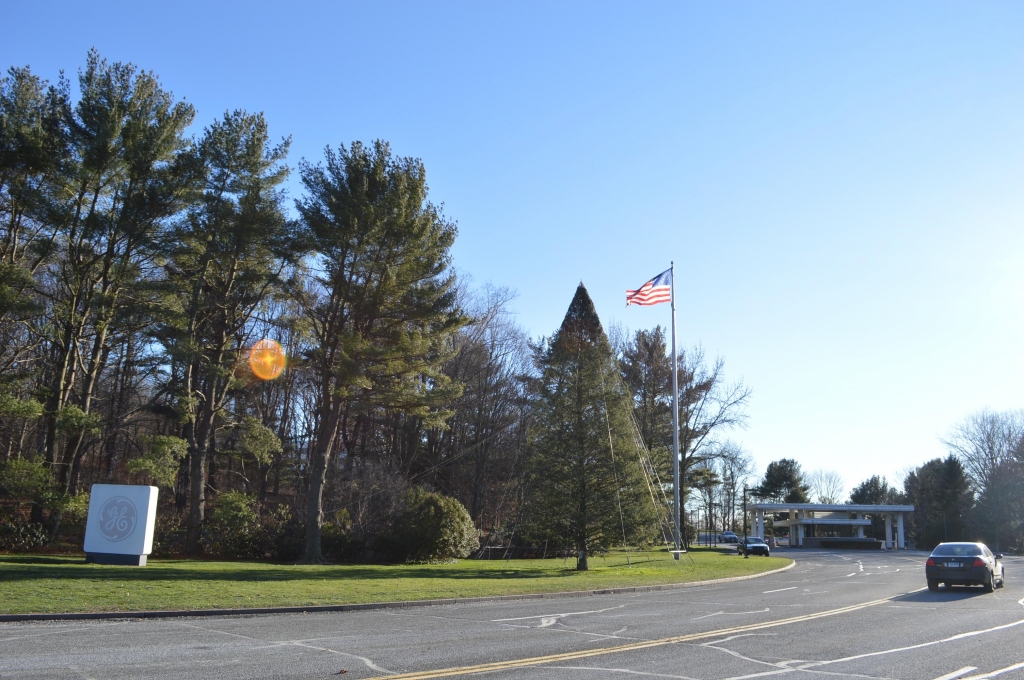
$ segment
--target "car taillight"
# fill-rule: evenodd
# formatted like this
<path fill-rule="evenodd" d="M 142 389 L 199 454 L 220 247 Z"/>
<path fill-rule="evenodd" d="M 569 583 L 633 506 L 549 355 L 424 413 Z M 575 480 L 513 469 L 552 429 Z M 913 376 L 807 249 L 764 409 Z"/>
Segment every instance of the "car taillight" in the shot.
<path fill-rule="evenodd" d="M 973 566 L 977 567 L 982 566 L 986 566 L 986 562 L 983 559 L 979 558 L 975 558 L 974 563 L 973 561 Z"/>
<path fill-rule="evenodd" d="M 934 566 L 936 565 L 935 560 L 931 557 L 929 557 L 926 562 L 926 566 Z"/>

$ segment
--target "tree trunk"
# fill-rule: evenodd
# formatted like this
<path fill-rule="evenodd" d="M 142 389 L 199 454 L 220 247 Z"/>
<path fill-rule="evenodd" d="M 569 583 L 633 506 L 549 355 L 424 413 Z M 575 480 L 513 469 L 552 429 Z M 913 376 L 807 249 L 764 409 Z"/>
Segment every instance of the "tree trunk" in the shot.
<path fill-rule="evenodd" d="M 327 462 L 327 453 L 317 450 L 315 455 L 311 472 L 310 483 L 307 499 L 306 526 L 304 553 L 301 562 L 305 564 L 322 564 L 326 561 L 322 553 L 321 536 L 322 514 L 322 495 L 326 480 Z"/>
<path fill-rule="evenodd" d="M 189 504 L 185 550 L 187 554 L 193 555 L 199 553 L 202 524 L 205 517 L 205 472 L 207 453 L 204 447 L 190 451 L 190 469 Z"/>
<path fill-rule="evenodd" d="M 328 463 L 341 419 L 342 405 L 331 399 L 328 403 L 328 414 L 321 422 L 321 428 L 313 447 L 309 488 L 307 498 L 306 527 L 304 553 L 301 564 L 321 564 L 327 562 L 322 554 L 321 533 L 323 504 L 322 497 L 326 481 Z"/>
<path fill-rule="evenodd" d="M 198 554 L 201 549 L 200 543 L 202 527 L 205 517 L 205 491 L 207 484 L 206 469 L 213 429 L 214 414 L 211 409 L 204 409 L 201 413 L 202 420 L 196 424 L 194 439 L 190 443 L 189 506 L 185 550 L 186 554 Z"/>

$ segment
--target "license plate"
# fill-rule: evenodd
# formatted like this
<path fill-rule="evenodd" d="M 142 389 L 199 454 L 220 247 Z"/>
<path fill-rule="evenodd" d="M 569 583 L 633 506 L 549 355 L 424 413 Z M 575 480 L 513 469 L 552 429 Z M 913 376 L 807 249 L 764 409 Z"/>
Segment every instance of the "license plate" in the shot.
<path fill-rule="evenodd" d="M 962 563 L 958 562 L 947 562 L 946 566 L 949 568 L 958 568 L 962 567 Z"/>

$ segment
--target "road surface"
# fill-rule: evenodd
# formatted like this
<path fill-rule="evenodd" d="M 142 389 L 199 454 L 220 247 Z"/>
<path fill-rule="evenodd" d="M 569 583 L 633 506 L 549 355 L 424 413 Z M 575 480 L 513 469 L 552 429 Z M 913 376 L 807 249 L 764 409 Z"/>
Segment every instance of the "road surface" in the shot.
<path fill-rule="evenodd" d="M 933 593 L 924 589 L 923 552 L 874 552 L 778 551 L 798 560 L 795 568 L 763 578 L 704 587 L 635 594 L 514 601 L 357 612 L 212 618 L 0 624 L 0 678 L 360 678 L 394 676 L 405 678 L 582 678 L 730 680 L 775 676 L 833 678 L 879 678 L 967 680 L 1024 678 L 1024 558 L 1006 558 L 1006 587 L 987 595 L 978 588 L 957 588 Z"/>

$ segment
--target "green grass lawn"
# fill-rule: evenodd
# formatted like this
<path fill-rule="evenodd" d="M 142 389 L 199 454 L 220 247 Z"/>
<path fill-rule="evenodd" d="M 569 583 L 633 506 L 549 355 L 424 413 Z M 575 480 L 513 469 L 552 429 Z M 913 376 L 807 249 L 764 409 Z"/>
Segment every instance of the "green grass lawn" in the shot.
<path fill-rule="evenodd" d="M 632 566 L 628 566 L 624 552 L 612 552 L 606 557 L 591 558 L 589 572 L 575 572 L 575 559 L 463 561 L 442 565 L 352 565 L 310 566 L 239 562 L 155 559 L 145 567 L 119 567 L 85 564 L 83 557 L 0 555 L 0 614 L 31 613 L 162 610 L 324 605 L 568 591 L 688 582 L 759 573 L 784 566 L 791 561 L 784 558 L 743 558 L 733 552 L 694 548 L 691 561 L 684 555 L 678 563 L 665 551 L 631 555 Z"/>

